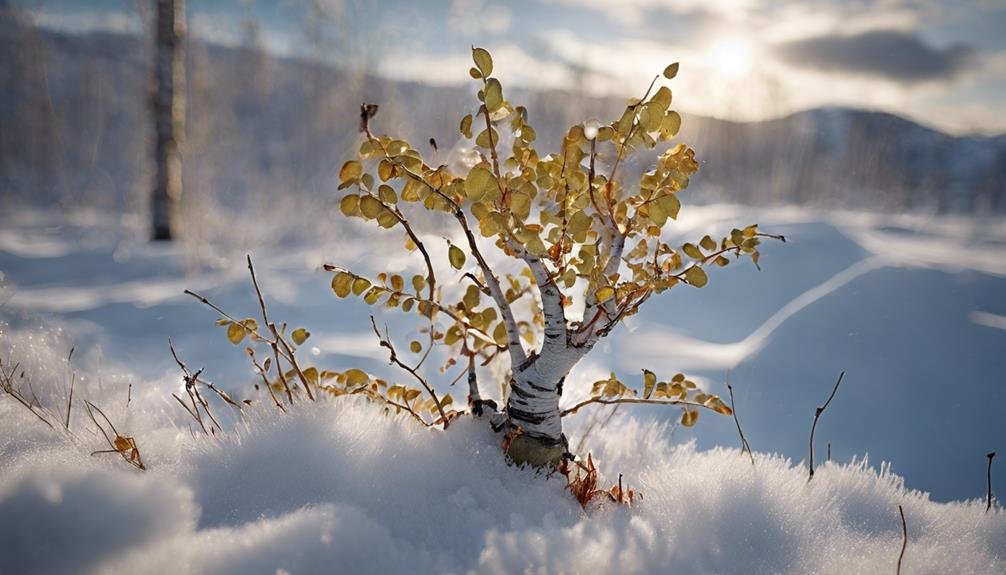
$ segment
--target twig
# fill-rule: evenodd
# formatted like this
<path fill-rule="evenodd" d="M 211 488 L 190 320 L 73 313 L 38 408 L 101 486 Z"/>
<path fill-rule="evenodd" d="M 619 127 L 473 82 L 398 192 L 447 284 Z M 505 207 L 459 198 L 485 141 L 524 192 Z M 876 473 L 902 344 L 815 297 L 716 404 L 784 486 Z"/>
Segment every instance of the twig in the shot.
<path fill-rule="evenodd" d="M 844 376 L 844 370 L 840 375 L 826 402 L 822 405 L 816 408 L 815 415 L 811 431 L 809 444 L 810 448 L 809 467 L 809 476 L 808 481 L 812 480 L 814 475 L 814 436 L 817 424 L 820 417 L 833 399 Z"/>
<path fill-rule="evenodd" d="M 256 368 L 261 376 L 264 384 L 276 406 L 278 408 L 285 413 L 287 412 L 276 396 L 267 377 L 266 370 L 262 365 L 258 363 L 253 350 L 249 347 L 248 352 L 253 364 Z M 289 394 L 289 387 L 287 387 L 287 391 Z"/>
<path fill-rule="evenodd" d="M 191 412 L 178 396 L 172 394 L 199 423 L 205 433 L 206 429 L 199 413 L 200 404 L 216 429 L 223 431 L 222 427 L 210 410 L 208 402 L 203 398 L 198 389 L 198 383 L 202 383 L 213 391 L 227 403 L 241 410 L 241 406 L 235 402 L 226 394 L 208 382 L 200 379 L 201 369 L 192 373 L 184 362 L 179 357 L 170 338 L 168 338 L 169 348 L 174 359 L 183 373 L 186 392 L 192 404 Z M 212 427 L 210 432 L 216 433 Z"/>
<path fill-rule="evenodd" d="M 35 410 L 33 402 L 27 399 L 19 389 L 15 387 L 13 377 L 17 370 L 19 363 L 14 365 L 8 373 L 3 370 L 3 363 L 0 359 L 0 389 L 8 394 L 28 410 L 51 429 L 56 430 L 55 426 L 45 417 L 39 412 Z M 48 414 L 48 410 L 44 411 Z"/>
<path fill-rule="evenodd" d="M 379 338 L 381 346 L 389 349 L 390 355 L 390 361 L 409 373 L 422 385 L 432 398 L 443 421 L 445 429 L 449 426 L 449 420 L 444 411 L 440 401 L 435 392 L 426 380 L 413 368 L 402 362 L 398 357 L 395 349 L 387 336 L 382 336 L 376 325 L 374 317 L 370 316 L 372 326 L 375 334 Z"/>
<path fill-rule="evenodd" d="M 735 406 L 732 385 L 728 383 L 727 387 L 729 394 L 731 411 L 742 443 L 742 452 L 746 452 L 749 456 L 752 465 L 754 465 L 755 461 L 753 457 L 752 451 L 740 425 Z"/>
<path fill-rule="evenodd" d="M 65 421 L 65 426 L 68 431 L 70 430 L 70 419 L 72 406 L 74 386 L 75 384 L 75 376 L 76 374 L 71 365 L 71 380 L 68 397 Z M 70 364 L 75 347 L 71 347 L 67 360 L 69 366 Z"/>
<path fill-rule="evenodd" d="M 279 333 L 274 324 L 268 321 L 266 308 L 263 296 L 258 284 L 251 258 L 249 253 L 246 259 L 253 286 L 256 292 L 262 313 L 263 321 L 274 336 L 273 345 L 280 344 L 286 353 L 286 359 L 290 362 L 306 391 L 308 398 L 313 401 L 314 397 L 307 379 L 296 360 L 294 351 Z M 277 370 L 281 370 L 281 366 L 277 363 Z"/>
<path fill-rule="evenodd" d="M 988 488 L 987 495 L 987 504 L 986 513 L 991 509 L 993 502 L 993 496 L 991 482 L 991 468 L 993 459 L 997 453 L 991 452 L 986 455 L 988 459 L 987 478 L 987 484 Z"/>
<path fill-rule="evenodd" d="M 900 575 L 901 571 L 901 566 L 907 544 L 907 527 L 902 507 L 900 504 L 898 507 L 902 525 L 903 537 L 902 545 L 897 564 L 896 574 Z"/>
<path fill-rule="evenodd" d="M 117 453 L 128 463 L 141 470 L 146 469 L 142 461 L 139 450 L 133 438 L 131 437 L 122 436 L 116 429 L 114 425 L 101 409 L 89 401 L 85 400 L 84 404 L 88 414 L 92 421 L 102 434 L 111 449 L 94 451 L 91 455 L 102 453 Z M 114 435 L 114 439 L 111 438 L 106 430 L 97 420 L 93 412 L 95 411 L 100 414 Z"/>
<path fill-rule="evenodd" d="M 587 405 L 592 404 L 612 405 L 625 403 L 634 404 L 673 405 L 678 405 L 700 407 L 714 411 L 713 408 L 700 403 L 684 400 L 663 400 L 657 399 L 623 398 L 605 399 L 598 397 L 595 397 L 579 402 L 572 407 L 564 410 L 560 413 L 560 417 L 564 417 L 568 415 L 576 413 L 579 409 Z"/>

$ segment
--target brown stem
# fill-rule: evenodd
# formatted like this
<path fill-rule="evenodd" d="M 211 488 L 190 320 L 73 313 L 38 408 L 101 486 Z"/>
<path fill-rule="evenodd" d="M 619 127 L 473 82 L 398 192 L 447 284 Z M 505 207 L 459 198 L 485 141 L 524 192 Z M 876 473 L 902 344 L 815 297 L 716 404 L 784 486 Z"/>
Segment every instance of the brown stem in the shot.
<path fill-rule="evenodd" d="M 902 562 L 907 544 L 907 527 L 902 507 L 900 504 L 898 507 L 902 525 L 903 539 L 900 553 L 897 564 L 896 574 L 900 575 Z"/>
<path fill-rule="evenodd" d="M 561 411 L 560 417 L 564 417 L 568 415 L 576 413 L 579 409 L 587 405 L 594 404 L 610 405 L 621 404 L 642 404 L 665 405 L 679 405 L 705 408 L 714 411 L 712 408 L 700 403 L 686 400 L 662 400 L 656 399 L 624 398 L 606 399 L 595 397 L 579 402 L 572 407 Z"/>
<path fill-rule="evenodd" d="M 272 334 L 274 345 L 278 343 L 283 349 L 287 358 L 301 382 L 307 394 L 309 400 L 313 401 L 314 397 L 307 379 L 300 367 L 296 359 L 294 351 L 291 347 L 280 334 L 274 323 L 269 322 L 263 296 L 258 284 L 256 276 L 250 255 L 247 255 L 247 263 L 252 282 L 259 302 L 263 320 Z M 280 366 L 277 362 L 277 369 L 280 370 Z"/>
<path fill-rule="evenodd" d="M 285 413 L 285 409 L 276 396 L 268 379 L 264 366 L 258 363 L 254 355 L 254 351 L 249 350 L 249 355 L 250 355 L 254 366 L 255 366 L 263 380 L 263 384 L 264 384 L 271 397 L 274 402 L 275 406 Z M 289 387 L 286 388 L 289 395 Z"/>
<path fill-rule="evenodd" d="M 997 453 L 991 452 L 986 455 L 988 459 L 987 478 L 987 504 L 986 513 L 991 509 L 993 502 L 993 496 L 991 482 L 991 468 L 993 459 Z"/>
<path fill-rule="evenodd" d="M 73 369 L 71 364 L 71 381 L 69 390 L 65 420 L 65 426 L 68 431 L 70 430 L 70 421 L 76 372 Z M 75 348 L 72 346 L 67 359 L 68 365 L 69 365 L 73 355 Z"/>
<path fill-rule="evenodd" d="M 429 394 L 433 400 L 444 423 L 445 430 L 448 427 L 449 421 L 444 411 L 440 401 L 435 392 L 425 379 L 412 367 L 404 363 L 398 358 L 397 353 L 388 336 L 383 337 L 377 327 L 374 317 L 370 316 L 372 327 L 375 334 L 379 338 L 381 346 L 389 349 L 390 355 L 390 361 L 409 373 L 418 381 Z"/>
<path fill-rule="evenodd" d="M 755 464 L 752 451 L 740 425 L 735 405 L 732 385 L 728 383 L 727 385 L 730 401 L 730 407 L 742 444 L 742 452 L 746 452 L 749 456 L 752 465 Z"/>
<path fill-rule="evenodd" d="M 809 467 L 809 473 L 808 482 L 813 479 L 814 473 L 814 437 L 816 426 L 821 415 L 828 406 L 834 397 L 841 382 L 844 376 L 844 370 L 840 375 L 827 400 L 824 404 L 816 408 L 815 415 L 811 430 L 809 444 L 810 448 Z"/>

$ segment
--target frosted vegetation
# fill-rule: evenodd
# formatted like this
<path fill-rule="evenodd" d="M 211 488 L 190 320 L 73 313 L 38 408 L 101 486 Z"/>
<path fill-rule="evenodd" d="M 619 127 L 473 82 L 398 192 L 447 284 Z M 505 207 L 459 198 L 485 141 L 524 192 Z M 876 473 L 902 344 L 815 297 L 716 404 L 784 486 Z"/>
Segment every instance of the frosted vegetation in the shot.
<path fill-rule="evenodd" d="M 866 462 L 824 463 L 810 484 L 803 466 L 778 456 L 757 453 L 754 467 L 736 448 L 698 452 L 692 443 L 672 445 L 666 424 L 622 418 L 592 435 L 591 450 L 606 470 L 620 470 L 627 484 L 643 495 L 632 508 L 602 502 L 585 512 L 565 491 L 565 480 L 509 467 L 500 456 L 498 436 L 467 416 L 443 432 L 423 428 L 406 416 L 386 417 L 375 406 L 346 398 L 299 404 L 284 417 L 262 403 L 214 438 L 194 431 L 168 394 L 179 391 L 178 377 L 146 379 L 108 365 L 101 374 L 79 370 L 76 394 L 100 405 L 121 430 L 135 436 L 148 471 L 138 472 L 113 454 L 88 456 L 103 443 L 79 409 L 71 415 L 72 437 L 51 430 L 9 399 L 0 402 L 0 541 L 4 541 L 0 572 L 276 573 L 327 572 L 334 564 L 349 572 L 518 572 L 523 570 L 640 572 L 721 573 L 871 573 L 894 570 L 902 540 L 898 504 L 904 507 L 909 537 L 902 570 L 907 573 L 999 573 L 1006 567 L 1006 512 L 985 512 L 985 501 L 938 503 L 903 486 L 903 480 L 883 466 L 872 469 Z M 63 333 L 4 329 L 3 354 L 17 353 L 44 405 L 58 405 L 68 373 Z"/>

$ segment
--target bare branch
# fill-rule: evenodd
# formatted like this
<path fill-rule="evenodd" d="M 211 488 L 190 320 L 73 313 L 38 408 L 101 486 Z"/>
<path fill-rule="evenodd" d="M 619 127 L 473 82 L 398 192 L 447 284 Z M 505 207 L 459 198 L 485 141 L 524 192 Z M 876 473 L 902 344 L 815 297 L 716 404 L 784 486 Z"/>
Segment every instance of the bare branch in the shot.
<path fill-rule="evenodd" d="M 441 403 L 435 392 L 426 380 L 412 367 L 407 365 L 398 358 L 397 353 L 389 337 L 382 336 L 376 325 L 374 317 L 370 316 L 373 331 L 380 341 L 380 345 L 389 349 L 390 355 L 390 361 L 412 375 L 423 387 L 429 394 L 433 400 L 444 423 L 445 430 L 448 427 L 449 421 L 444 411 Z"/>
<path fill-rule="evenodd" d="M 64 426 L 69 432 L 70 428 L 70 421 L 72 406 L 76 374 L 72 367 L 72 364 L 70 364 L 75 347 L 71 347 L 70 351 L 67 358 L 67 362 L 71 369 L 71 379 L 67 403 L 67 407 Z"/>
<path fill-rule="evenodd" d="M 840 375 L 827 400 L 823 405 L 816 408 L 815 415 L 810 435 L 810 441 L 809 474 L 808 481 L 812 480 L 814 475 L 814 437 L 816 426 L 821 415 L 828 406 L 834 397 L 841 382 L 842 382 L 844 375 L 844 370 Z"/>
<path fill-rule="evenodd" d="M 300 367 L 296 359 L 295 354 L 292 348 L 280 334 L 276 328 L 274 323 L 269 322 L 263 296 L 258 284 L 256 276 L 250 255 L 247 255 L 247 263 L 252 282 L 257 295 L 264 323 L 267 325 L 273 336 L 272 344 L 274 347 L 278 344 L 283 348 L 286 358 L 290 363 L 301 382 L 309 399 L 313 401 L 314 397 L 310 388 L 310 384 Z M 277 370 L 281 371 L 281 367 L 278 363 L 277 358 Z"/>
<path fill-rule="evenodd" d="M 740 425 L 735 406 L 732 385 L 728 383 L 727 386 L 729 394 L 731 411 L 742 443 L 742 452 L 746 452 L 749 456 L 752 466 L 755 462 L 752 451 L 744 434 Z"/>
<path fill-rule="evenodd" d="M 902 507 L 900 504 L 898 507 L 901 520 L 903 536 L 902 545 L 897 564 L 896 574 L 900 575 L 902 562 L 907 545 L 907 527 Z"/>
<path fill-rule="evenodd" d="M 993 459 L 997 453 L 994 452 L 990 452 L 985 456 L 988 458 L 987 479 L 987 484 L 988 488 L 987 495 L 987 503 L 986 514 L 992 507 L 993 501 L 993 497 L 991 481 L 991 468 Z"/>
<path fill-rule="evenodd" d="M 560 417 L 564 417 L 575 413 L 581 408 L 591 404 L 611 405 L 620 404 L 641 404 L 664 405 L 676 405 L 697 407 L 715 411 L 712 407 L 707 406 L 701 403 L 685 400 L 673 400 L 645 399 L 630 397 L 607 399 L 596 397 L 579 402 L 572 407 L 561 411 Z"/>

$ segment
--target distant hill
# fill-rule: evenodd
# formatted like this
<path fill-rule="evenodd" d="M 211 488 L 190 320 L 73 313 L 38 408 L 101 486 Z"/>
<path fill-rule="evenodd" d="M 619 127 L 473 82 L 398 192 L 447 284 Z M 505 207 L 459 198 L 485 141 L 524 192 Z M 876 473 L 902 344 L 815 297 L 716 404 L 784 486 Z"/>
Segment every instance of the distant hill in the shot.
<path fill-rule="evenodd" d="M 192 209 L 300 206 L 331 197 L 338 168 L 356 144 L 359 102 L 368 101 L 382 105 L 376 127 L 423 142 L 435 137 L 445 157 L 457 140 L 457 120 L 474 101 L 471 88 L 441 88 L 350 73 L 308 61 L 275 58 L 251 49 L 227 48 L 192 41 L 188 56 L 189 93 L 185 185 Z M 774 120 L 744 123 L 687 115 L 680 139 L 694 146 L 703 165 L 689 194 L 694 201 L 816 205 L 857 209 L 957 212 L 1005 212 L 1006 203 L 1006 137 L 954 137 L 889 114 L 851 109 L 815 109 Z M 143 39 L 111 34 L 68 35 L 27 27 L 8 19 L 0 26 L 0 203 L 88 205 L 142 212 L 146 209 L 151 133 L 147 113 L 150 50 Z M 510 91 L 511 100 L 529 105 L 544 151 L 556 143 L 565 126 L 588 117 L 617 118 L 625 101 L 617 98 L 589 98 L 565 92 Z"/>

